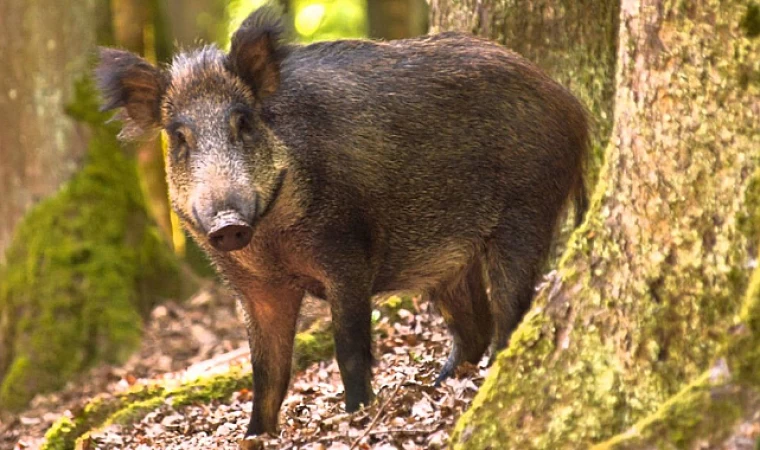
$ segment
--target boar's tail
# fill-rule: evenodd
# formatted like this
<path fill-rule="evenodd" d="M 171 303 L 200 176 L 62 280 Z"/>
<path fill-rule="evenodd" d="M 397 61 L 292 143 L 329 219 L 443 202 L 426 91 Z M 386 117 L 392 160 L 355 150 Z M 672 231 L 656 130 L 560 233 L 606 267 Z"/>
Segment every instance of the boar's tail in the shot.
<path fill-rule="evenodd" d="M 574 136 L 577 160 L 578 162 L 575 168 L 575 174 L 576 180 L 572 192 L 575 209 L 575 227 L 581 226 L 589 205 L 586 177 L 591 150 L 590 125 L 589 115 L 585 107 L 578 102 L 576 110 L 570 117 Z"/>
<path fill-rule="evenodd" d="M 582 178 L 578 184 L 578 188 L 577 186 L 576 189 L 574 201 L 575 207 L 575 227 L 580 226 L 583 222 L 586 213 L 588 209 L 588 203 L 587 190 L 585 184 L 585 180 Z"/>

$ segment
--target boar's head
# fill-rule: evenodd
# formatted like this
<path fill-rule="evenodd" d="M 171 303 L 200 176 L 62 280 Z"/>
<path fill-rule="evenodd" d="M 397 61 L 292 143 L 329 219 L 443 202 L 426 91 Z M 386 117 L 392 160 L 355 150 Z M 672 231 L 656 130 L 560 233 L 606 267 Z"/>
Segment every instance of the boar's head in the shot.
<path fill-rule="evenodd" d="M 212 248 L 225 252 L 239 250 L 249 244 L 256 222 L 267 210 L 276 195 L 286 170 L 282 146 L 273 134 L 261 109 L 261 101 L 276 91 L 280 80 L 279 66 L 287 51 L 287 45 L 281 42 L 282 28 L 275 12 L 265 8 L 250 17 L 233 36 L 229 55 L 213 46 L 179 54 L 168 68 L 160 68 L 127 51 L 102 48 L 96 75 L 104 100 L 103 110 L 121 108 L 119 118 L 123 121 L 122 138 L 133 139 L 159 129 L 164 131 L 168 139 L 166 162 L 169 191 L 172 207 L 195 236 L 205 236 Z"/>

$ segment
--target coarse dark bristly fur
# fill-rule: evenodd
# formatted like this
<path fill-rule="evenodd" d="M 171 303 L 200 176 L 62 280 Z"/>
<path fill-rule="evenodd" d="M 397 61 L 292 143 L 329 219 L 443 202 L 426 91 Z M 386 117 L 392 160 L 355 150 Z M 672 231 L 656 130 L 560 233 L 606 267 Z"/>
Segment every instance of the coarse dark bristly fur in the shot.
<path fill-rule="evenodd" d="M 371 296 L 400 290 L 423 292 L 435 302 L 453 335 L 453 348 L 438 380 L 450 376 L 461 362 L 478 362 L 490 345 L 492 357 L 503 348 L 531 303 L 534 287 L 565 204 L 573 198 L 583 214 L 586 202 L 583 173 L 589 145 L 588 126 L 584 108 L 569 92 L 528 61 L 494 43 L 457 32 L 389 42 L 346 40 L 301 46 L 284 43 L 278 15 L 266 7 L 253 13 L 234 34 L 229 55 L 212 46 L 178 55 L 168 69 L 156 68 L 129 52 L 103 48 L 97 74 L 107 109 L 121 108 L 124 137 L 133 138 L 151 130 L 164 129 L 171 140 L 166 162 L 172 207 L 239 296 L 246 313 L 252 353 L 254 404 L 248 435 L 276 431 L 279 408 L 288 388 L 296 320 L 305 292 L 326 299 L 331 307 L 337 358 L 345 388 L 348 412 L 371 402 Z"/>

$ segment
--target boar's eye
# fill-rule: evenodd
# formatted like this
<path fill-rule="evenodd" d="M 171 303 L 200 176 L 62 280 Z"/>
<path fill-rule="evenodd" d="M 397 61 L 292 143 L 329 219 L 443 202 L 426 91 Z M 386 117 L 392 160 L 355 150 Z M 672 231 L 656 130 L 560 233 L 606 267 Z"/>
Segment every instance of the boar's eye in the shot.
<path fill-rule="evenodd" d="M 179 124 L 173 124 L 166 129 L 171 141 L 172 156 L 176 159 L 183 159 L 188 155 L 191 137 L 189 129 Z"/>
<path fill-rule="evenodd" d="M 172 132 L 175 143 L 175 145 L 182 146 L 187 144 L 187 141 L 185 133 L 180 129 L 176 129 L 173 133 Z"/>
<path fill-rule="evenodd" d="M 229 119 L 232 139 L 248 140 L 252 138 L 254 129 L 252 119 L 252 113 L 249 108 L 242 106 L 236 106 L 231 109 Z"/>

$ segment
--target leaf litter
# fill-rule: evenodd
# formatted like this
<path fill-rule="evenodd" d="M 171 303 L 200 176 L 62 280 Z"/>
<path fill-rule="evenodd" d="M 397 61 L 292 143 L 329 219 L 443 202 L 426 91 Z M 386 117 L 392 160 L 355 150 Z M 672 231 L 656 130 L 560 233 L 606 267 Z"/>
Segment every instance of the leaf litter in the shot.
<path fill-rule="evenodd" d="M 113 425 L 91 432 L 81 449 L 300 449 L 329 450 L 348 449 L 429 449 L 444 448 L 455 421 L 469 406 L 487 370 L 484 364 L 461 367 L 456 376 L 434 388 L 433 383 L 450 349 L 450 340 L 442 320 L 434 313 L 432 304 L 415 300 L 412 306 L 382 315 L 375 314 L 373 383 L 376 399 L 367 407 L 353 414 L 345 413 L 343 388 L 337 364 L 333 359 L 312 364 L 294 375 L 280 414 L 280 433 L 244 439 L 252 405 L 252 392 L 248 389 L 237 390 L 228 400 L 174 407 L 167 401 L 131 425 Z M 38 396 L 29 410 L 15 417 L 3 417 L 0 423 L 0 448 L 35 449 L 42 445 L 44 432 L 56 418 L 82 408 L 89 399 L 100 393 L 117 393 L 137 384 L 146 384 L 156 380 L 170 381 L 193 375 L 223 371 L 232 365 L 250 369 L 244 325 L 228 292 L 216 288 L 205 290 L 184 304 L 168 302 L 153 310 L 142 347 L 123 367 L 99 366 L 58 393 Z M 323 301 L 306 307 L 302 328 L 329 313 Z"/>
<path fill-rule="evenodd" d="M 252 407 L 252 394 L 248 388 L 234 393 L 229 401 L 185 406 L 174 410 L 170 405 L 164 405 L 129 427 L 113 426 L 91 435 L 91 448 L 149 449 L 154 448 L 177 449 L 213 448 L 226 449 L 312 449 L 316 450 L 391 449 L 435 449 L 444 447 L 455 421 L 469 405 L 486 371 L 485 367 L 468 366 L 438 388 L 431 385 L 448 353 L 450 344 L 443 323 L 426 306 L 420 311 L 400 310 L 395 323 L 383 316 L 375 326 L 376 352 L 377 360 L 373 382 L 377 397 L 370 406 L 352 414 L 345 413 L 343 389 L 337 364 L 334 360 L 314 364 L 294 376 L 280 416 L 281 429 L 278 435 L 243 439 Z"/>
<path fill-rule="evenodd" d="M 129 426 L 112 425 L 94 432 L 77 448 L 82 450 L 105 449 L 241 449 L 245 450 L 274 449 L 343 450 L 438 449 L 447 447 L 449 435 L 457 419 L 469 406 L 487 371 L 485 365 L 466 365 L 458 369 L 457 375 L 434 388 L 433 382 L 450 350 L 450 339 L 442 321 L 433 311 L 432 304 L 415 302 L 413 307 L 396 311 L 391 318 L 376 314 L 374 351 L 377 361 L 373 371 L 373 385 L 377 398 L 370 406 L 352 414 L 345 413 L 343 390 L 337 365 L 334 360 L 315 363 L 294 375 L 280 414 L 280 431 L 278 435 L 243 439 L 252 406 L 252 392 L 248 389 L 237 390 L 228 400 L 174 407 L 168 401 Z M 164 382 L 224 371 L 233 366 L 250 367 L 245 330 L 234 301 L 226 290 L 208 287 L 186 303 L 167 302 L 152 311 L 141 349 L 123 366 L 100 365 L 69 384 L 60 392 L 37 396 L 28 410 L 17 416 L 0 416 L 0 449 L 34 450 L 42 446 L 44 433 L 57 418 L 82 409 L 90 399 L 101 393 L 117 393 L 137 384 L 146 384 L 160 380 Z M 736 427 L 734 434 L 718 447 L 724 450 L 753 450 L 760 434 L 760 417 L 759 413 Z M 329 316 L 324 302 L 307 303 L 302 318 L 302 330 L 319 318 Z"/>

